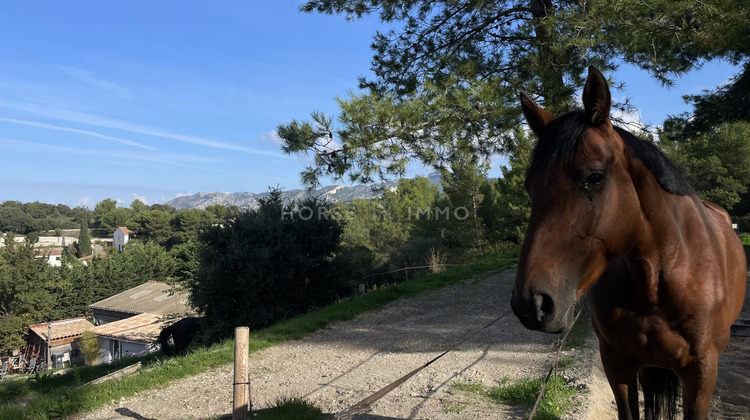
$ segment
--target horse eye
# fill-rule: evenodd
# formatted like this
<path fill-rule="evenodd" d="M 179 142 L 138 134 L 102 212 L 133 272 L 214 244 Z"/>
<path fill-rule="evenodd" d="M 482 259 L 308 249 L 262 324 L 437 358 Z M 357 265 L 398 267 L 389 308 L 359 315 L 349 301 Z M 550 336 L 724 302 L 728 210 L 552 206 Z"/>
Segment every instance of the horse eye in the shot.
<path fill-rule="evenodd" d="M 588 189 L 599 187 L 602 183 L 604 179 L 604 174 L 597 172 L 594 172 L 587 176 L 585 183 L 585 187 Z"/>

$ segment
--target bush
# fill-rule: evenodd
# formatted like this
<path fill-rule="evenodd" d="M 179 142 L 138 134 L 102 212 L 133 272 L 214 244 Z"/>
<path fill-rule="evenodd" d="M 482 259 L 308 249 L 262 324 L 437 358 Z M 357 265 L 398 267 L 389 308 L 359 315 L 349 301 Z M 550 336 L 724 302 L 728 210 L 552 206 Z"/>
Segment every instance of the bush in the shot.
<path fill-rule="evenodd" d="M 84 356 L 86 365 L 95 366 L 99 363 L 99 353 L 100 341 L 97 335 L 93 331 L 89 330 L 83 332 L 80 338 L 76 340 L 80 350 Z"/>
<path fill-rule="evenodd" d="M 738 231 L 742 232 L 750 232 L 750 216 L 745 216 L 737 218 Z"/>
<path fill-rule="evenodd" d="M 750 246 L 750 234 L 746 232 L 744 232 L 739 234 L 739 237 L 743 246 Z"/>
<path fill-rule="evenodd" d="M 199 269 L 189 285 L 192 302 L 206 317 L 207 337 L 211 340 L 229 336 L 235 326 L 262 327 L 325 305 L 348 294 L 349 266 L 339 256 L 342 227 L 336 222 L 318 212 L 322 204 L 315 200 L 309 200 L 294 206 L 282 204 L 280 190 L 273 190 L 270 198 L 261 200 L 258 210 L 241 213 L 233 222 L 209 229 L 200 235 Z"/>

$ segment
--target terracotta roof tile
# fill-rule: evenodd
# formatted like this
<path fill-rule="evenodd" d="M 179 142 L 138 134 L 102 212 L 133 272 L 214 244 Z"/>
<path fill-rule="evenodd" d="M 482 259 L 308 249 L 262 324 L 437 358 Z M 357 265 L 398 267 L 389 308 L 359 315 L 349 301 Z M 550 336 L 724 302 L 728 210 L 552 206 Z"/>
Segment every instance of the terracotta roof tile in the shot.
<path fill-rule="evenodd" d="M 147 313 L 143 313 L 129 318 L 109 323 L 95 327 L 94 332 L 100 336 L 112 337 L 131 341 L 146 342 L 150 343 L 157 339 L 165 322 L 161 320 L 162 316 L 155 314 Z"/>
<path fill-rule="evenodd" d="M 51 341 L 67 338 L 80 336 L 85 331 L 94 328 L 94 325 L 83 317 L 71 319 L 54 321 L 51 323 L 45 323 L 33 325 L 30 325 L 29 328 L 40 337 L 45 340 L 47 340 L 49 325 L 52 324 L 51 333 Z"/>

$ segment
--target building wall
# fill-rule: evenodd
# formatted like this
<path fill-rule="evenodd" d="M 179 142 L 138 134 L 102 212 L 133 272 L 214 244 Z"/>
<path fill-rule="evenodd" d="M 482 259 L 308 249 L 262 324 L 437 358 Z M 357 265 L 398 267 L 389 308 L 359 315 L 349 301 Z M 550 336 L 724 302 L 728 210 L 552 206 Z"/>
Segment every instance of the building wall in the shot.
<path fill-rule="evenodd" d="M 120 229 L 118 229 L 114 232 L 113 237 L 113 244 L 116 249 L 120 252 L 123 250 L 123 246 L 128 242 L 128 239 L 129 235 L 125 235 Z"/>
<path fill-rule="evenodd" d="M 48 264 L 55 267 L 60 267 L 61 265 L 61 255 L 48 255 L 46 259 Z"/>
<path fill-rule="evenodd" d="M 111 337 L 100 337 L 100 353 L 99 361 L 104 364 L 111 363 L 123 358 L 146 355 L 159 349 L 158 345 L 154 343 L 146 343 L 121 340 Z"/>
<path fill-rule="evenodd" d="M 64 343 L 52 345 L 50 349 L 50 362 L 53 354 L 63 354 L 62 360 L 65 366 L 80 365 L 84 363 L 84 357 L 82 353 L 79 349 L 78 343 L 71 338 Z M 33 332 L 31 332 L 27 341 L 28 344 L 32 344 L 40 347 L 38 363 L 40 363 L 47 360 L 47 342 Z"/>
<path fill-rule="evenodd" d="M 80 365 L 84 364 L 84 358 L 82 353 L 79 349 L 78 343 L 74 341 L 70 343 L 54 346 L 52 346 L 51 351 L 51 355 L 53 356 L 58 354 L 62 354 L 63 367 L 68 367 L 74 365 Z M 55 361 L 51 360 L 52 364 Z"/>
<path fill-rule="evenodd" d="M 94 308 L 93 312 L 94 320 L 94 325 L 103 325 L 112 322 L 117 321 L 131 317 L 136 314 L 131 314 L 122 312 L 110 311 L 102 309 Z"/>

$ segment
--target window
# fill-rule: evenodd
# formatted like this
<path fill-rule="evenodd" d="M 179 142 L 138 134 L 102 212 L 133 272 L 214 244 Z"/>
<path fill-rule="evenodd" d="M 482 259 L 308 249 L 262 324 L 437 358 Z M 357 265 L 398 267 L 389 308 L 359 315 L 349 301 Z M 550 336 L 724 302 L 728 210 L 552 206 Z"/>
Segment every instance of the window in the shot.
<path fill-rule="evenodd" d="M 122 358 L 121 351 L 122 351 L 121 347 L 121 343 L 119 340 L 111 339 L 110 340 L 110 345 L 109 347 L 110 353 L 112 357 L 112 362 L 120 360 Z"/>

